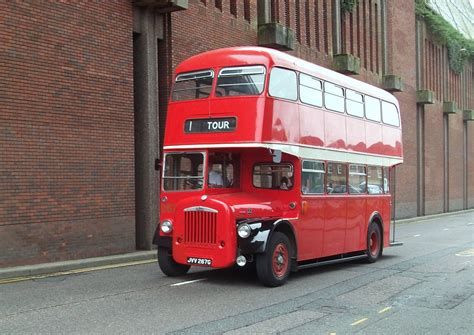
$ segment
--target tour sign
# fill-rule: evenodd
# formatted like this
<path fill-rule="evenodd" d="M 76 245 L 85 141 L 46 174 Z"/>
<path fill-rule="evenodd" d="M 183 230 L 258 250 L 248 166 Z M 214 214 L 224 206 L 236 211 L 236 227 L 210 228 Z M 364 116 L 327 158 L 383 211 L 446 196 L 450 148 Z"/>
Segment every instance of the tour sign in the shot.
<path fill-rule="evenodd" d="M 230 132 L 235 130 L 237 121 L 235 117 L 230 117 L 228 118 L 218 118 L 202 119 L 198 119 L 186 120 L 184 128 L 185 133 L 198 133 L 221 132 Z"/>

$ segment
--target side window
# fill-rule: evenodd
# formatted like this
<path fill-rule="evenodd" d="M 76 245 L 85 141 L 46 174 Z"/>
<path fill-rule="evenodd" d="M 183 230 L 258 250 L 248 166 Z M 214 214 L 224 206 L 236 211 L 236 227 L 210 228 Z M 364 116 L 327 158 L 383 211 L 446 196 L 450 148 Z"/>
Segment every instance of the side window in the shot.
<path fill-rule="evenodd" d="M 343 113 L 344 111 L 344 90 L 340 87 L 333 84 L 329 82 L 325 82 L 324 87 L 325 93 L 324 91 L 325 106 L 327 109 Z"/>
<path fill-rule="evenodd" d="M 382 102 L 382 119 L 383 123 L 390 125 L 397 126 L 401 125 L 400 124 L 399 115 L 397 108 L 394 104 L 383 101 Z"/>
<path fill-rule="evenodd" d="M 366 167 L 362 165 L 355 165 L 351 164 L 349 168 L 349 193 L 352 194 L 365 194 L 367 189 L 366 176 Z"/>
<path fill-rule="evenodd" d="M 390 182 L 389 169 L 388 167 L 384 167 L 383 170 L 383 183 L 384 193 L 390 193 Z"/>
<path fill-rule="evenodd" d="M 288 190 L 292 189 L 294 184 L 293 179 L 293 166 L 290 164 L 277 164 L 261 163 L 255 165 L 253 171 L 253 186 L 257 188 L 271 189 Z"/>
<path fill-rule="evenodd" d="M 383 192 L 382 168 L 383 167 L 369 166 L 368 168 L 368 182 L 367 189 L 369 194 L 382 194 Z"/>
<path fill-rule="evenodd" d="M 363 98 L 362 94 L 356 92 L 348 89 L 346 91 L 346 110 L 349 115 L 357 116 L 362 118 L 364 115 L 364 111 Z"/>
<path fill-rule="evenodd" d="M 308 75 L 301 73 L 300 75 L 299 82 L 300 98 L 301 102 L 311 105 L 315 106 L 322 107 L 322 82 L 319 80 Z"/>
<path fill-rule="evenodd" d="M 347 168 L 346 164 L 340 163 L 328 163 L 327 180 L 327 193 L 331 194 L 335 194 L 346 193 L 347 177 Z"/>
<path fill-rule="evenodd" d="M 270 96 L 296 101 L 297 99 L 297 79 L 296 72 L 289 70 L 281 68 L 276 67 L 271 70 L 269 85 L 269 92 Z"/>
<path fill-rule="evenodd" d="M 301 190 L 303 194 L 324 194 L 324 183 L 325 167 L 323 162 L 309 161 L 303 161 L 302 166 L 302 175 Z"/>
<path fill-rule="evenodd" d="M 380 101 L 377 99 L 369 96 L 365 96 L 365 114 L 367 119 L 374 121 L 380 122 L 381 118 L 381 112 Z"/>

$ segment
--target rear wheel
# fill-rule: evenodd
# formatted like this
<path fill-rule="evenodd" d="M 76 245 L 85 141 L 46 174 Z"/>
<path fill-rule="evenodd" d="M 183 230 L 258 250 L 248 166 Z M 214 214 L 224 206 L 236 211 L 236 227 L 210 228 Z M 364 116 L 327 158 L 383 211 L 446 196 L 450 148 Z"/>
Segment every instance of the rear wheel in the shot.
<path fill-rule="evenodd" d="M 176 276 L 184 275 L 189 271 L 190 267 L 189 265 L 185 265 L 177 263 L 173 260 L 171 250 L 168 248 L 159 247 L 157 257 L 158 255 L 158 263 L 160 268 L 164 274 L 171 277 Z"/>
<path fill-rule="evenodd" d="M 274 287 L 283 285 L 287 281 L 291 267 L 291 245 L 288 238 L 285 234 L 278 232 L 273 233 L 265 252 L 256 256 L 256 265 L 257 275 L 260 281 L 266 286 Z"/>
<path fill-rule="evenodd" d="M 382 254 L 382 236 L 380 227 L 377 223 L 373 222 L 369 225 L 367 239 L 367 262 L 372 263 L 376 262 Z"/>

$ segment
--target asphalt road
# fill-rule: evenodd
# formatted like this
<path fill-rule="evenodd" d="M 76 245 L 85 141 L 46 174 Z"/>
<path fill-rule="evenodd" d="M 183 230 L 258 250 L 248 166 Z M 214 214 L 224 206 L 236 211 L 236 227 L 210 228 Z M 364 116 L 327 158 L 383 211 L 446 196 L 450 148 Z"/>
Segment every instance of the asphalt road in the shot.
<path fill-rule="evenodd" d="M 374 265 L 355 262 L 304 270 L 292 275 L 285 287 L 267 288 L 261 286 L 252 272 L 244 273 L 234 270 L 192 270 L 188 275 L 177 278 L 166 278 L 154 263 L 66 276 L 53 277 L 0 285 L 0 333 L 163 333 L 190 334 L 207 333 L 242 334 L 269 333 L 298 334 L 473 334 L 474 330 L 474 211 L 440 218 L 397 226 L 397 239 L 405 243 L 403 247 L 385 249 L 383 257 Z"/>

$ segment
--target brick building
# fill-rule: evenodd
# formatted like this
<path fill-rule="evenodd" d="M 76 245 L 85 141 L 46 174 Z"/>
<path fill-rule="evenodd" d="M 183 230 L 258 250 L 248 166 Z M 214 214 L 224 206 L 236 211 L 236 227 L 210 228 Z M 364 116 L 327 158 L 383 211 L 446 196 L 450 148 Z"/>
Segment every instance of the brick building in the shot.
<path fill-rule="evenodd" d="M 474 208 L 474 126 L 473 61 L 468 59 L 461 74 L 449 69 L 446 47 L 437 43 L 422 19 L 416 19 L 413 0 L 360 0 L 357 6 L 346 11 L 341 11 L 341 0 L 174 0 L 119 0 L 114 1 L 3 1 L 0 6 L 0 267 L 106 255 L 151 248 L 151 236 L 157 221 L 158 177 L 154 169 L 154 160 L 159 157 L 170 81 L 173 70 L 179 62 L 196 53 L 222 47 L 242 45 L 263 45 L 285 50 L 294 55 L 353 76 L 392 92 L 400 100 L 404 137 L 405 164 L 397 168 L 394 180 L 397 218 L 401 218 Z"/>

